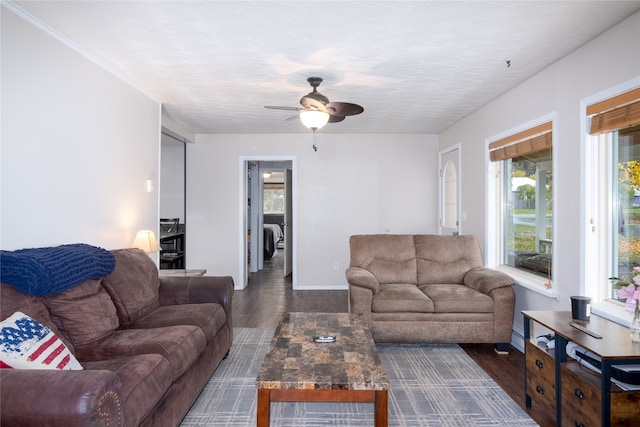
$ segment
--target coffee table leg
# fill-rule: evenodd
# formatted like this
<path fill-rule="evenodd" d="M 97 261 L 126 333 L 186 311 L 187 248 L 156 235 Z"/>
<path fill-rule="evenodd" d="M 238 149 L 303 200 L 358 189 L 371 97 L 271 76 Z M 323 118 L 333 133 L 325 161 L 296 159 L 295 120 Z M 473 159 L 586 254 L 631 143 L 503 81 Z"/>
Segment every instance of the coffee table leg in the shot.
<path fill-rule="evenodd" d="M 375 427 L 388 427 L 388 390 L 376 390 L 375 393 Z"/>
<path fill-rule="evenodd" d="M 257 427 L 268 427 L 270 423 L 270 389 L 258 389 L 257 402 Z"/>

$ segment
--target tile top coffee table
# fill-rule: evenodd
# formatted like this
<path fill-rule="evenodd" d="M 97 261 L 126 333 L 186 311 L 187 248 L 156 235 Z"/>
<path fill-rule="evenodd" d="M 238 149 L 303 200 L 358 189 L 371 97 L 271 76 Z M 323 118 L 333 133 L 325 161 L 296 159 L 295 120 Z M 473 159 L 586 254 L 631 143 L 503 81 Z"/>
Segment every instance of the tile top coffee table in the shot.
<path fill-rule="evenodd" d="M 270 421 L 270 403 L 276 401 L 302 402 L 309 401 L 334 402 L 368 402 L 374 404 L 375 426 L 388 426 L 388 396 L 389 382 L 379 357 L 369 329 L 361 314 L 345 313 L 287 313 L 283 317 L 276 330 L 256 381 L 258 392 L 257 427 L 268 426 Z M 336 335 L 335 343 L 316 343 L 313 338 L 319 335 Z"/>

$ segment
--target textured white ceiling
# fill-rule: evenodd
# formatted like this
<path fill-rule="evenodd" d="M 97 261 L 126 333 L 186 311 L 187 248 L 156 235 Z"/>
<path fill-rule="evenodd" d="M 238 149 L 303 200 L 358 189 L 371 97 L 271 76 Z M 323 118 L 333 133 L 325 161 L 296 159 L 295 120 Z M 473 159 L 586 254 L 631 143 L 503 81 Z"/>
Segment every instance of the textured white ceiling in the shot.
<path fill-rule="evenodd" d="M 332 101 L 351 102 L 363 105 L 365 112 L 341 122 L 328 124 L 321 132 L 336 133 L 439 133 L 640 9 L 639 1 L 262 1 L 15 1 L 11 3 L 164 104 L 165 114 L 195 133 L 294 133 L 309 132 L 298 120 L 284 121 L 292 112 L 264 109 L 265 105 L 299 106 L 299 98 L 312 90 L 305 79 L 312 75 L 325 79 L 318 90 Z"/>

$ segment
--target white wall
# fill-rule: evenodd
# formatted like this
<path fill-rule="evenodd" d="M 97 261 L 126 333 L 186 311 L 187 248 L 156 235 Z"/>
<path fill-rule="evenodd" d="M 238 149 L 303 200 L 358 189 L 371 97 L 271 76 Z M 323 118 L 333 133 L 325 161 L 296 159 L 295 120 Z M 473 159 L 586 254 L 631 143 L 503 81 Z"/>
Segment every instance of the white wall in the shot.
<path fill-rule="evenodd" d="M 1 20 L 1 87 L 1 226 L 0 247 L 4 250 L 82 242 L 112 249 L 129 246 L 138 228 L 158 229 L 158 178 L 161 105 L 124 82 L 95 63 L 23 19 L 7 7 L 2 7 Z M 155 181 L 155 191 L 145 192 L 145 180 Z"/>
<path fill-rule="evenodd" d="M 346 287 L 344 272 L 349 262 L 349 235 L 360 233 L 437 233 L 437 160 L 438 144 L 436 135 L 333 135 L 317 133 L 318 152 L 312 150 L 312 137 L 310 133 L 294 135 L 198 135 L 196 143 L 187 145 L 187 268 L 206 268 L 210 275 L 231 275 L 239 287 L 240 221 L 240 157 L 252 157 L 295 158 L 297 173 L 297 275 L 299 288 Z M 333 271 L 334 262 L 339 262 L 340 271 Z"/>
<path fill-rule="evenodd" d="M 580 118 L 583 113 L 580 109 L 581 100 L 606 89 L 640 76 L 640 14 L 639 12 L 594 40 L 440 134 L 440 147 L 444 148 L 458 142 L 462 143 L 462 209 L 469 212 L 464 233 L 479 235 L 482 246 L 491 237 L 485 234 L 486 186 L 485 162 L 478 160 L 486 158 L 485 139 L 516 127 L 547 114 L 556 114 L 555 126 L 554 165 L 554 285 L 560 293 L 556 300 L 518 286 L 514 328 L 522 330 L 521 310 L 569 310 L 569 296 L 582 294 L 584 264 L 581 255 L 581 231 L 585 226 L 580 208 L 584 197 L 581 179 L 583 172 L 580 160 L 584 141 L 581 134 Z M 515 57 L 512 66 L 518 67 Z"/>

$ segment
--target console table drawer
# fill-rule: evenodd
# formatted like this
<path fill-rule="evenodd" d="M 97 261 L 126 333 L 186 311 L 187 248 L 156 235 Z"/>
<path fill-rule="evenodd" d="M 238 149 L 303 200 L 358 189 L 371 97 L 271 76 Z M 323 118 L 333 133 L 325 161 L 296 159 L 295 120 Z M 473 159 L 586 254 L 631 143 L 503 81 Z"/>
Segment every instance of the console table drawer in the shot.
<path fill-rule="evenodd" d="M 563 425 L 580 427 L 581 426 L 600 426 L 601 414 L 601 391 L 597 384 L 593 383 L 594 380 L 599 380 L 599 376 L 595 373 L 583 372 L 589 370 L 576 363 L 570 364 L 563 364 L 561 368 L 562 382 L 562 403 Z M 589 380 L 588 376 L 594 377 Z"/>
<path fill-rule="evenodd" d="M 527 341 L 525 354 L 526 356 L 526 370 L 527 374 L 526 383 L 526 391 L 533 401 L 538 403 L 544 407 L 548 412 L 555 413 L 555 403 L 556 397 L 554 360 L 552 356 L 529 341 Z"/>

